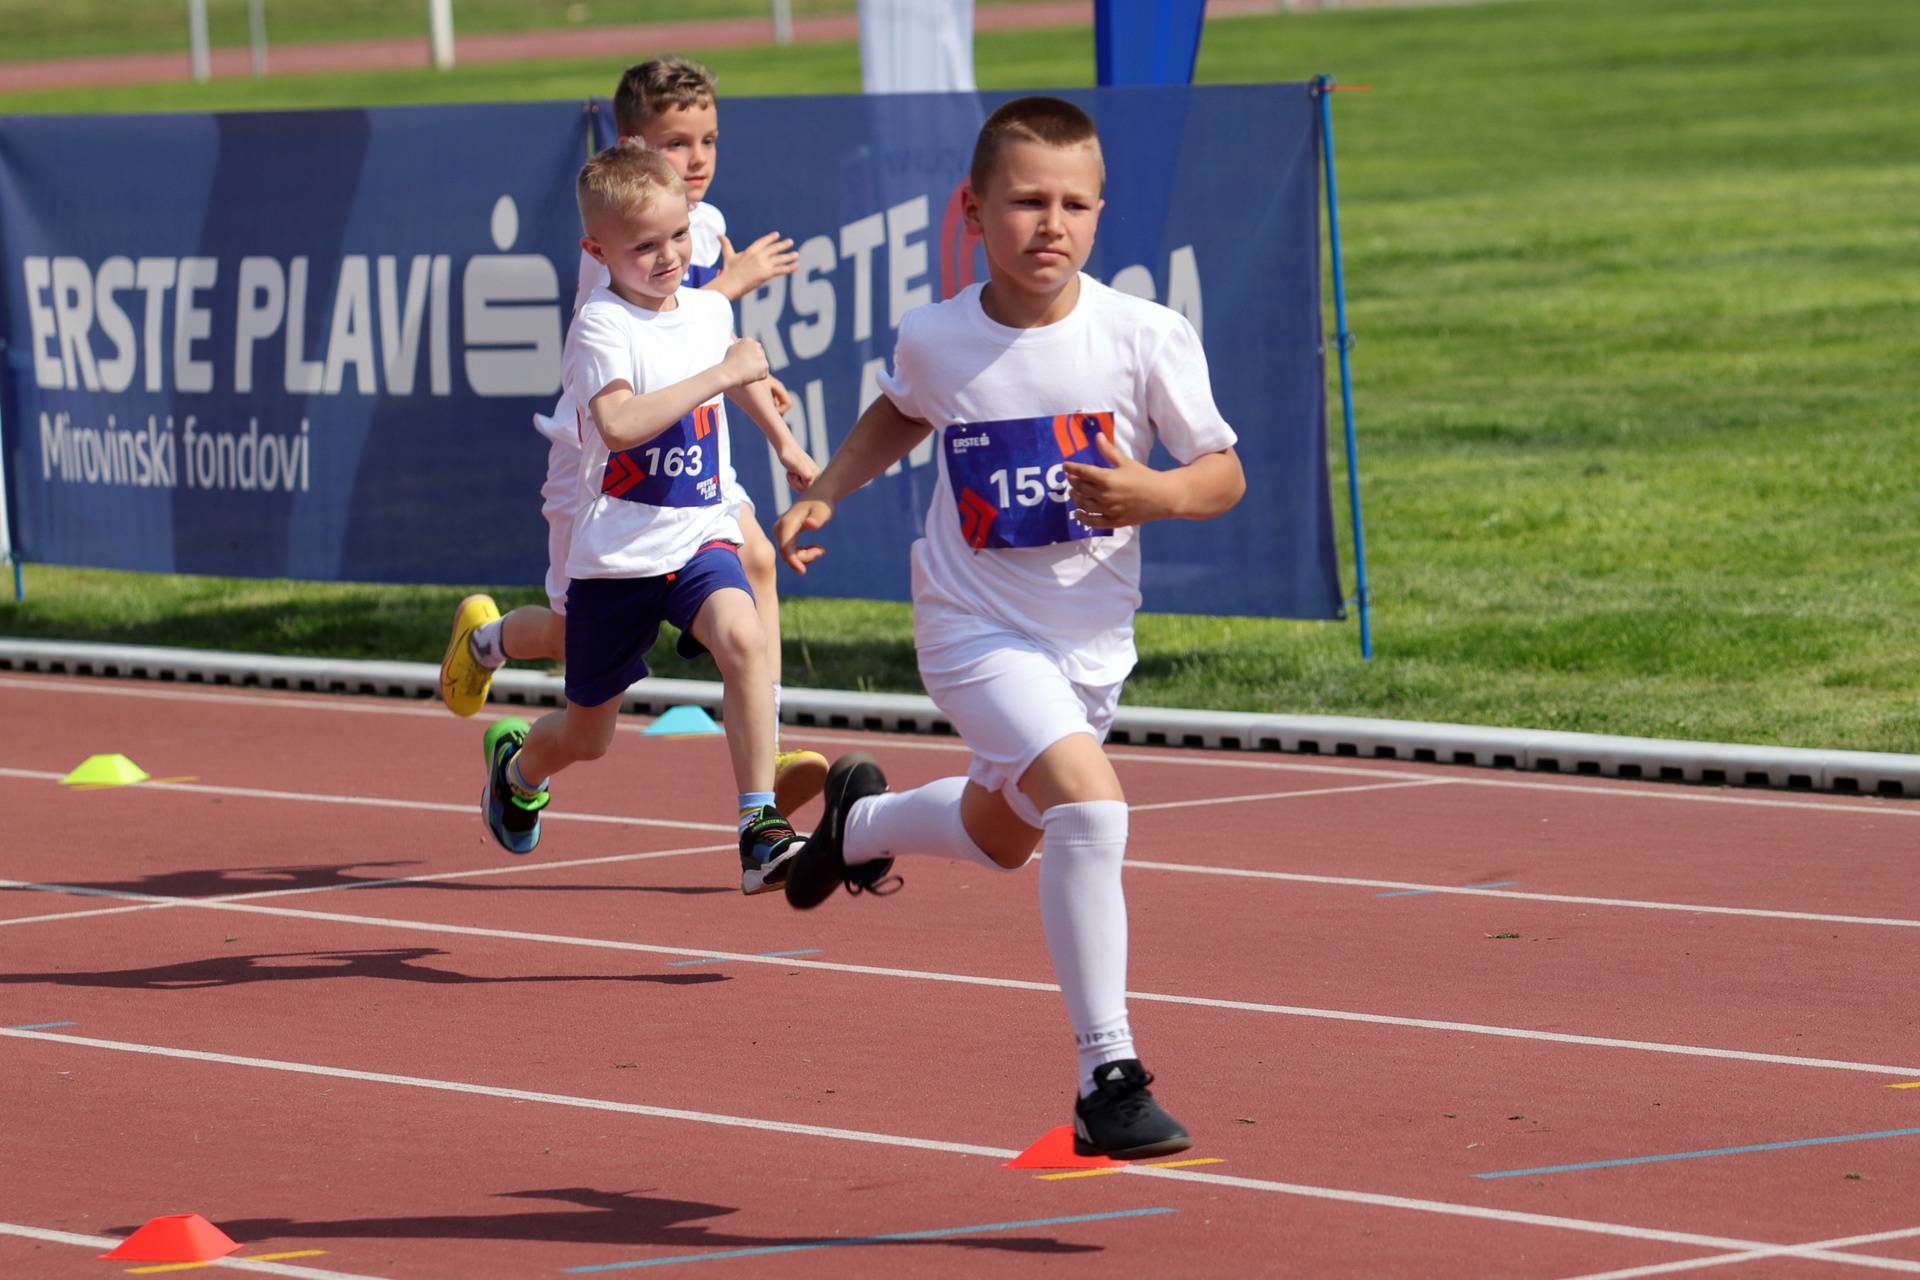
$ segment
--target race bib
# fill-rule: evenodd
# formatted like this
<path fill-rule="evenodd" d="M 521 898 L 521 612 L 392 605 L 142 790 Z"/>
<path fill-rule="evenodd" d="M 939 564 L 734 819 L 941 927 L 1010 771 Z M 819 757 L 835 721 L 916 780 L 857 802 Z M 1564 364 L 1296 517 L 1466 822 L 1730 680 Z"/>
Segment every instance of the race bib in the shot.
<path fill-rule="evenodd" d="M 612 454 L 604 471 L 601 494 L 622 500 L 661 507 L 700 507 L 720 502 L 719 402 L 700 405 L 674 425 L 644 444 Z"/>
<path fill-rule="evenodd" d="M 1070 461 L 1108 467 L 1093 440 L 1099 434 L 1113 435 L 1112 412 L 1078 412 L 1070 414 L 949 426 L 942 432 L 942 448 L 964 538 L 974 549 L 1035 547 L 1110 535 L 1111 529 L 1088 529 L 1072 519 L 1065 463 Z"/>

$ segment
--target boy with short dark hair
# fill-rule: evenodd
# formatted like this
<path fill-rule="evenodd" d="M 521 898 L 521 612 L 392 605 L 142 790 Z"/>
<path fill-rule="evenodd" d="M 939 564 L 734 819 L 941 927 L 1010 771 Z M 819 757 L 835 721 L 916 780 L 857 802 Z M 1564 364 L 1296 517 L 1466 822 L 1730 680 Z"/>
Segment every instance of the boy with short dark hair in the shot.
<path fill-rule="evenodd" d="M 732 310 L 722 296 L 682 285 L 692 243 L 685 183 L 663 157 L 630 140 L 601 152 L 582 169 L 577 186 L 585 249 L 609 274 L 574 317 L 562 357 L 567 398 L 576 406 L 586 501 L 574 527 L 565 568 L 571 580 L 565 633 L 567 706 L 529 726 L 515 718 L 498 721 L 484 736 L 489 780 L 481 804 L 489 831 L 512 853 L 535 848 L 552 773 L 605 754 L 614 736 L 622 692 L 649 672 L 645 659 L 663 621 L 670 621 L 710 652 L 722 674 L 726 738 L 738 788 L 742 890 L 753 894 L 781 887 L 797 839 L 773 795 L 773 707 L 764 636 L 739 556 L 740 532 L 720 485 L 730 443 L 725 396 L 763 427 L 779 420 L 766 384 L 767 362 L 758 343 L 734 337 Z"/>
<path fill-rule="evenodd" d="M 776 545 L 797 572 L 825 551 L 797 540 L 830 521 L 836 505 L 934 431 L 940 468 L 924 532 L 911 551 L 916 655 L 926 690 L 974 754 L 968 773 L 895 794 L 871 757 L 846 756 L 828 773 L 822 817 L 788 874 L 786 897 L 795 908 L 815 908 L 843 884 L 854 893 L 880 888 L 899 854 L 928 854 L 1007 871 L 1023 866 L 1045 833 L 1038 887 L 1045 937 L 1075 1034 L 1079 1067 L 1074 1139 L 1077 1152 L 1136 1160 L 1186 1149 L 1188 1133 L 1155 1102 L 1132 1043 L 1125 998 L 1127 919 L 1121 879 L 1129 816 L 1119 780 L 1101 747 L 1135 656 L 1131 621 L 1139 603 L 1140 525 L 1161 518 L 1211 518 L 1233 507 L 1245 489 L 1232 431 L 1215 407 L 1199 337 L 1180 314 L 1114 290 L 1080 272 L 1092 252 L 1106 173 L 1093 121 L 1069 102 L 1036 96 L 1006 103 L 980 129 L 963 206 L 968 230 L 982 239 L 990 279 L 907 315 L 900 328 L 891 376 L 818 479 L 775 525 Z M 1164 472 L 1144 465 L 1157 438 L 1180 465 Z"/>

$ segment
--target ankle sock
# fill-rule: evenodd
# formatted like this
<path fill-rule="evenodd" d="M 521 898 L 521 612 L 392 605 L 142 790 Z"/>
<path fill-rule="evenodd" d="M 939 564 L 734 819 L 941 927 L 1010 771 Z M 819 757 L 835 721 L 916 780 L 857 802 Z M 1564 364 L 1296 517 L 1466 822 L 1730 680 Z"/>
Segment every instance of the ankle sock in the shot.
<path fill-rule="evenodd" d="M 769 792 L 738 792 L 738 830 L 743 833 L 751 823 L 759 817 L 762 809 L 774 805 L 774 793 Z"/>
<path fill-rule="evenodd" d="M 521 751 L 517 749 L 508 761 L 505 772 L 510 790 L 517 796 L 528 799 L 536 797 L 547 790 L 547 785 L 550 779 L 542 779 L 538 784 L 529 782 L 525 777 L 521 767 Z"/>
<path fill-rule="evenodd" d="M 469 652 L 475 661 L 489 670 L 498 670 L 508 659 L 503 646 L 503 631 L 504 619 L 495 619 L 476 628 L 469 636 Z"/>

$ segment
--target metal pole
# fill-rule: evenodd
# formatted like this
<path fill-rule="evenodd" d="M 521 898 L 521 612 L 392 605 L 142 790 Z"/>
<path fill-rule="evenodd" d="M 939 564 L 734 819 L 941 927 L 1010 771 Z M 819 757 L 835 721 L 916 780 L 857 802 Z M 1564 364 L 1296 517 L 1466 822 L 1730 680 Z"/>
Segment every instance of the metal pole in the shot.
<path fill-rule="evenodd" d="M 250 54 L 252 75 L 256 78 L 264 78 L 267 74 L 267 47 L 264 8 L 265 0 L 248 0 Z"/>
<path fill-rule="evenodd" d="M 432 66 L 439 70 L 450 70 L 454 64 L 454 42 L 451 0 L 429 0 L 430 42 Z"/>
<path fill-rule="evenodd" d="M 790 45 L 793 41 L 793 17 L 791 0 L 772 0 L 772 13 L 773 39 L 776 44 L 782 46 Z"/>
<path fill-rule="evenodd" d="M 206 0 L 188 0 L 191 76 L 196 83 L 206 83 L 211 75 Z"/>
<path fill-rule="evenodd" d="M 1351 517 L 1356 569 L 1356 592 L 1363 659 L 1371 660 L 1370 595 L 1368 590 L 1357 466 L 1357 452 L 1349 356 L 1353 340 L 1346 319 L 1330 104 L 1330 94 L 1334 82 L 1330 76 L 1319 76 L 1311 83 L 1318 98 L 1325 169 L 1331 257 L 1336 309 L 1336 341 L 1340 372 Z"/>
<path fill-rule="evenodd" d="M 16 603 L 24 600 L 24 588 L 21 563 L 11 541 L 10 518 L 7 498 L 4 433 L 0 430 L 0 559 L 12 565 Z M 0 375 L 0 388 L 4 387 L 4 375 Z"/>

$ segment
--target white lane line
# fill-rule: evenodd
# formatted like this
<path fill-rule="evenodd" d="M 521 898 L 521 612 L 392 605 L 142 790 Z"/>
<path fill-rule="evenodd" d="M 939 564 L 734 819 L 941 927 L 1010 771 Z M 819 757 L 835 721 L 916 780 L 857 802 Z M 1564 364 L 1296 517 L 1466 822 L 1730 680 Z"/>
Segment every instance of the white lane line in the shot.
<path fill-rule="evenodd" d="M 371 1276 L 231 1256 L 201 1264 L 226 1269 L 290 1277 L 300 1280 L 382 1280 Z M 124 1242 L 121 1238 L 80 1234 L 0 1221 L 0 1235 L 10 1235 L 38 1241 L 108 1251 Z"/>
<path fill-rule="evenodd" d="M 1129 858 L 1125 861 L 1126 868 L 1222 877 L 1256 879 L 1347 887 L 1417 891 L 1424 893 L 1617 908 L 1736 916 L 1740 917 L 1840 924 L 1920 928 L 1920 918 L 1877 917 L 1647 900 L 1625 899 L 1411 882 L 1220 867 Z"/>
<path fill-rule="evenodd" d="M 717 852 L 737 852 L 737 842 L 545 862 L 518 862 L 490 867 L 383 879 L 213 895 L 205 899 L 162 897 L 125 906 L 62 912 L 0 920 L 0 926 L 78 919 L 179 907 L 198 901 L 238 902 L 315 893 L 402 886 L 572 868 L 646 861 Z M 81 896 L 122 897 L 123 891 L 73 886 L 59 890 Z"/>
<path fill-rule="evenodd" d="M 458 814 L 472 817 L 477 811 L 477 802 L 464 804 L 228 786 L 151 781 L 134 784 L 141 791 L 161 791 L 243 798 L 298 801 L 325 804 Z M 544 821 L 563 821 L 660 828 L 688 831 L 736 832 L 736 828 L 730 824 L 647 818 L 634 816 L 560 812 L 549 809 L 543 816 Z M 58 782 L 64 775 L 54 772 L 0 767 L 0 777 Z"/>
<path fill-rule="evenodd" d="M 1386 790 L 1452 785 L 1457 779 L 1437 777 L 1338 787 L 1270 792 L 1129 805 L 1130 812 L 1137 813 L 1255 802 L 1371 792 Z"/>
<path fill-rule="evenodd" d="M 1582 1275 L 1573 1280 L 1638 1280 L 1638 1278 L 1720 1266 L 1773 1257 L 1817 1257 L 1832 1261 L 1825 1251 L 1920 1236 L 1920 1228 L 1908 1228 L 1819 1241 L 1803 1245 L 1776 1246 L 1746 1251 Z M 1866 1255 L 1845 1255 L 1853 1258 L 1862 1265 L 1873 1266 L 1895 1261 L 1891 1259 L 1870 1260 Z M 1920 1269 L 1920 1264 L 1908 1263 L 1903 1266 L 1889 1269 Z"/>
<path fill-rule="evenodd" d="M 1920 928 L 1920 921 L 1906 919 L 1545 893 L 1515 890 L 1470 889 L 1458 886 L 1219 867 L 1131 858 L 1126 863 L 1132 868 L 1189 874 L 1464 895 L 1475 895 L 1586 906 L 1696 913 L 1823 923 Z M 142 789 L 342 805 L 369 805 L 393 809 L 471 815 L 472 806 L 430 801 L 376 800 L 352 796 L 193 784 L 139 783 Z M 1466 779 L 1438 777 L 1353 787 L 1287 791 L 1131 806 L 1132 813 L 1270 799 L 1276 800 L 1443 785 L 1478 785 Z M 723 824 L 584 813 L 550 812 L 545 815 L 550 820 L 731 833 L 733 828 Z M 0 920 L 0 927 L 40 920 L 61 920 L 150 908 L 124 907 Z M 62 775 L 53 772 L 0 767 L 0 778 L 57 782 Z M 508 871 L 532 870 L 566 864 L 514 864 Z"/>
<path fill-rule="evenodd" d="M 1200 768 L 1309 773 L 1384 779 L 1451 781 L 1466 785 L 1609 797 L 1619 797 L 1920 819 L 1920 804 L 1869 797 L 1830 802 L 1723 793 L 1674 783 L 1656 790 L 1625 785 L 1597 786 L 1514 778 L 1481 778 L 1462 773 L 1435 774 L 1405 770 L 1401 762 L 1365 767 L 1297 762 L 1255 752 L 1250 760 L 1219 754 L 1111 747 L 1108 755 L 1118 760 Z M 297 697 L 67 683 L 75 677 L 47 677 L 40 680 L 0 676 L 0 687 L 42 692 L 212 702 L 251 707 L 268 707 L 364 714 L 398 715 L 445 720 L 448 714 L 438 706 L 385 705 L 360 696 L 314 694 Z M 786 725 L 782 735 L 811 741 L 873 747 L 876 737 L 887 737 L 887 751 L 969 752 L 959 739 L 915 737 L 878 730 L 858 734 Z M 497 714 L 483 713 L 472 720 L 474 724 L 538 709 L 503 706 Z M 645 725 L 622 722 L 619 729 L 643 734 Z"/>
<path fill-rule="evenodd" d="M 495 1098 L 789 1135 L 1005 1160 L 1018 1154 L 1017 1150 L 967 1143 L 740 1116 L 462 1082 L 37 1031 L 0 1030 L 0 1036 L 120 1052 Z M 1472 1205 L 1321 1187 L 1163 1167 L 1132 1166 L 1123 1172 L 1130 1176 L 1164 1178 L 1285 1195 L 1726 1250 L 1764 1250 L 1776 1247 L 1760 1242 Z M 1861 1262 L 1861 1258 L 1836 1254 L 1834 1260 Z"/>
<path fill-rule="evenodd" d="M 169 902 L 196 909 L 229 911 L 389 929 L 690 958 L 699 957 L 827 972 L 1034 992 L 1059 993 L 1058 985 L 1035 981 L 905 969 L 561 935 L 268 906 L 250 902 L 175 898 L 118 891 L 86 890 L 91 895 L 125 897 L 136 901 Z M 1127 999 L 1153 1003 L 1399 1027 L 1676 1055 L 1913 1077 L 1920 1074 L 1920 1066 L 1883 1064 L 1553 1032 L 1493 1025 L 1128 990 Z M 0 879 L 0 887 L 66 893 L 67 886 Z"/>

